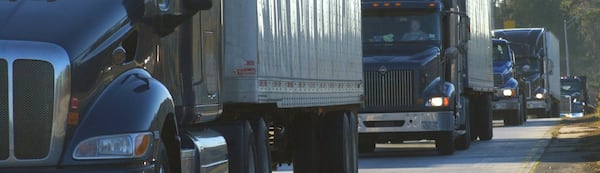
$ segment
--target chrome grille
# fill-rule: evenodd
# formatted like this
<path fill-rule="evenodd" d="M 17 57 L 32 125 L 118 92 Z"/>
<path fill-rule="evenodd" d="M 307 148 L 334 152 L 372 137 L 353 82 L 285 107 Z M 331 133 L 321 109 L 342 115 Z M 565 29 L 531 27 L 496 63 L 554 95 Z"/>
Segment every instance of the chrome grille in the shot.
<path fill-rule="evenodd" d="M 8 68 L 6 60 L 0 60 L 0 160 L 4 160 L 8 158 L 9 154 L 9 130 L 8 132 L 9 127 L 8 92 Z"/>
<path fill-rule="evenodd" d="M 41 167 L 58 165 L 63 154 L 64 143 L 66 134 L 71 82 L 70 78 L 70 60 L 66 50 L 56 44 L 41 42 L 0 40 L 0 47 L 4 48 L 0 53 L 0 168 L 7 167 Z"/>
<path fill-rule="evenodd" d="M 48 155 L 52 133 L 53 109 L 54 92 L 53 70 L 52 65 L 47 62 L 35 60 L 16 60 L 13 65 L 13 101 L 14 105 L 13 109 L 14 129 L 14 147 L 15 157 L 19 159 L 41 159 Z"/>
<path fill-rule="evenodd" d="M 531 82 L 527 82 L 526 85 L 526 91 L 527 89 L 525 97 L 528 99 L 532 99 L 533 97 L 533 93 L 532 93 L 533 91 Z"/>
<path fill-rule="evenodd" d="M 397 107 L 415 105 L 413 91 L 414 72 L 411 70 L 392 70 L 383 74 L 377 71 L 364 72 L 365 94 L 366 99 L 364 103 L 364 108 L 374 108 Z"/>
<path fill-rule="evenodd" d="M 559 108 L 561 113 L 571 113 L 571 96 L 567 95 L 561 95 L 560 104 Z"/>
<path fill-rule="evenodd" d="M 494 74 L 493 76 L 494 86 L 497 87 L 502 87 L 504 85 L 504 81 L 502 75 L 500 74 Z"/>

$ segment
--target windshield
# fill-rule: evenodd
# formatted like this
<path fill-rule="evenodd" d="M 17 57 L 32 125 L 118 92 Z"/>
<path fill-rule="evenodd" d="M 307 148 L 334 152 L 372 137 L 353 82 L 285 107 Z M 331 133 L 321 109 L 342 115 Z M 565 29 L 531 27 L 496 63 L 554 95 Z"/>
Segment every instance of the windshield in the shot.
<path fill-rule="evenodd" d="M 508 49 L 506 45 L 498 44 L 499 45 L 494 45 L 493 58 L 494 61 L 506 61 L 510 60 Z"/>
<path fill-rule="evenodd" d="M 435 11 L 421 12 L 409 12 L 399 9 L 388 9 L 384 10 L 378 9 L 380 10 L 364 10 L 362 18 L 362 37 L 364 43 L 384 43 L 407 42 L 424 42 L 439 41 L 440 33 L 440 13 Z"/>
<path fill-rule="evenodd" d="M 561 93 L 566 94 L 567 94 L 580 91 L 580 87 L 581 89 L 579 82 L 575 81 L 561 81 Z"/>

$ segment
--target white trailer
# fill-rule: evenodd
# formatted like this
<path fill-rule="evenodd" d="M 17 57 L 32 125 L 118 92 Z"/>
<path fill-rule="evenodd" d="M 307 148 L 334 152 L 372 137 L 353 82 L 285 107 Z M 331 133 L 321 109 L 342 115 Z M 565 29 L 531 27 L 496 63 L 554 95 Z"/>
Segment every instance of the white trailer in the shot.
<path fill-rule="evenodd" d="M 266 169 L 257 169 L 259 173 L 267 169 L 272 165 L 293 163 L 295 172 L 357 172 L 357 137 L 356 112 L 360 105 L 363 93 L 360 24 L 360 4 L 358 0 L 297 0 L 283 1 L 261 0 L 215 0 L 212 8 L 193 17 L 192 45 L 200 50 L 195 52 L 193 64 L 203 64 L 194 68 L 194 87 L 197 117 L 189 118 L 196 123 L 218 124 L 209 126 L 227 137 L 229 151 L 247 146 L 239 143 L 244 138 L 233 135 L 220 123 L 228 123 L 238 121 L 247 121 L 251 124 L 265 124 L 268 132 L 258 126 L 251 125 L 257 142 L 255 151 L 259 153 L 261 159 L 253 161 L 255 165 L 261 165 Z M 229 167 L 234 171 L 246 172 L 243 165 L 253 165 L 252 161 L 239 153 L 232 152 L 234 156 Z M 266 144 L 268 148 L 260 148 Z"/>
<path fill-rule="evenodd" d="M 545 61 L 545 65 L 547 76 L 548 81 L 547 87 L 549 94 L 552 99 L 552 108 L 555 110 L 551 111 L 553 116 L 558 116 L 559 112 L 560 112 L 559 107 L 559 102 L 561 98 L 561 86 L 560 82 L 561 78 L 560 73 L 561 73 L 560 66 L 560 43 L 556 36 L 550 31 L 545 31 L 545 45 L 546 57 L 547 61 Z"/>

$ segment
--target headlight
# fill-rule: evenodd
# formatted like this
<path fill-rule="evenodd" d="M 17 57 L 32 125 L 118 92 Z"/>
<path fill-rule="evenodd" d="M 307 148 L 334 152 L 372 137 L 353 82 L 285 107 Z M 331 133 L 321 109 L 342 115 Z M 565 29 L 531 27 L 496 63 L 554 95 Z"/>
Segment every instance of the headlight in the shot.
<path fill-rule="evenodd" d="M 112 159 L 135 158 L 145 155 L 149 148 L 152 140 L 152 133 L 148 132 L 138 133 L 116 135 L 104 136 L 95 137 L 87 139 L 77 145 L 73 154 L 73 158 L 82 160 L 95 159 Z"/>
<path fill-rule="evenodd" d="M 573 98 L 573 103 L 576 103 L 577 101 L 576 97 L 574 100 Z"/>
<path fill-rule="evenodd" d="M 535 98 L 540 99 L 541 99 L 545 96 L 541 93 L 537 93 L 535 96 Z"/>
<path fill-rule="evenodd" d="M 426 106 L 430 107 L 434 107 L 447 106 L 449 105 L 449 101 L 447 97 L 431 97 L 426 104 Z"/>
<path fill-rule="evenodd" d="M 508 97 L 513 96 L 513 95 L 515 92 L 511 89 L 504 89 L 503 92 L 503 96 Z"/>

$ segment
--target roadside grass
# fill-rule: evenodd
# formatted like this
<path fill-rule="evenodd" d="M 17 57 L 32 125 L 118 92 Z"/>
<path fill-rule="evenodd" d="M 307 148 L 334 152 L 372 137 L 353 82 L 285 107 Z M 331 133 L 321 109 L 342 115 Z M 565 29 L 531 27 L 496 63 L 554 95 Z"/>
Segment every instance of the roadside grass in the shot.
<path fill-rule="evenodd" d="M 563 118 L 559 126 L 554 129 L 552 134 L 554 139 L 558 136 L 560 127 L 567 126 L 573 126 L 589 128 L 594 129 L 594 130 L 585 133 L 581 139 L 578 146 L 577 145 L 576 151 L 588 153 L 583 157 L 591 164 L 590 166 L 594 168 L 594 172 L 600 172 L 600 115 L 597 113 L 593 113 L 591 114 L 587 114 L 580 118 Z"/>

